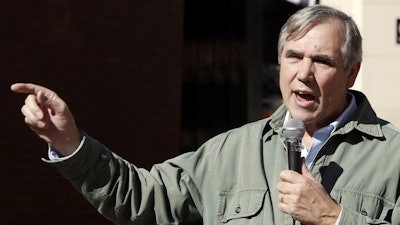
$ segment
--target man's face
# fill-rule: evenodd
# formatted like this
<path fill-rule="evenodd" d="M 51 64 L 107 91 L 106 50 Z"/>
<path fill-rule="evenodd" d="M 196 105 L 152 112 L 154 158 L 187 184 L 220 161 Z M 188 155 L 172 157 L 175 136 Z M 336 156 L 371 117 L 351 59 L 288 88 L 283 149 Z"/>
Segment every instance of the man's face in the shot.
<path fill-rule="evenodd" d="M 303 37 L 290 40 L 285 42 L 281 57 L 280 84 L 283 100 L 293 117 L 301 119 L 305 124 L 308 132 L 312 132 L 327 125 L 338 117 L 347 105 L 346 98 L 346 90 L 351 87 L 354 83 L 359 67 L 354 67 L 345 72 L 344 67 L 344 60 L 340 49 L 344 39 L 340 24 L 334 20 L 330 20 L 312 27 Z"/>

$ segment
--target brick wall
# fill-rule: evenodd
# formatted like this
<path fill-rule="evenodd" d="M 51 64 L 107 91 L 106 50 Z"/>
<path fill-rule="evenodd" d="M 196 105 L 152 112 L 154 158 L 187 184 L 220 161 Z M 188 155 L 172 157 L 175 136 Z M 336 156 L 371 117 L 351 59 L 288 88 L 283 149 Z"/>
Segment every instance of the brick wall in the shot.
<path fill-rule="evenodd" d="M 182 69 L 183 15 L 183 0 L 166 1 L 90 0 L 83 1 L 73 0 L 14 0 L 0 3 L 0 74 L 2 123 L 0 145 L 2 153 L 0 160 L 0 208 L 1 224 L 25 225 L 34 224 L 69 224 L 111 224 L 101 216 L 64 180 L 52 169 L 39 159 L 46 156 L 46 144 L 35 136 L 24 124 L 20 111 L 24 97 L 10 92 L 9 85 L 15 82 L 34 82 L 50 87 L 67 101 L 76 118 L 79 126 L 119 154 L 139 166 L 148 168 L 153 164 L 179 154 L 181 78 Z"/>

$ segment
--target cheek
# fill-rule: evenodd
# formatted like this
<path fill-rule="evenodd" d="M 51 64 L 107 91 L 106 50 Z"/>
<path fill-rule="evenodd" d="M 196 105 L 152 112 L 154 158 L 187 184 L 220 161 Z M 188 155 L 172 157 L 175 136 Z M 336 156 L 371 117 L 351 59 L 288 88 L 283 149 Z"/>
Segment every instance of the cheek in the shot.
<path fill-rule="evenodd" d="M 292 75 L 291 75 L 292 73 L 284 67 L 281 67 L 280 72 L 279 81 L 281 89 L 284 88 L 282 89 L 287 89 L 288 85 L 289 86 L 292 79 Z"/>
<path fill-rule="evenodd" d="M 320 89 L 322 97 L 322 101 L 324 101 L 324 104 L 327 105 L 333 106 L 335 107 L 337 102 L 340 102 L 344 97 L 347 89 L 346 85 L 344 81 L 340 81 L 333 79 L 332 80 L 328 80 L 323 82 L 324 83 L 319 83 L 320 85 Z"/>
<path fill-rule="evenodd" d="M 288 77 L 281 73 L 279 79 L 279 83 L 281 94 L 282 94 L 284 98 L 285 97 L 285 93 L 291 88 L 289 88 L 290 86 L 290 82 L 288 78 Z"/>

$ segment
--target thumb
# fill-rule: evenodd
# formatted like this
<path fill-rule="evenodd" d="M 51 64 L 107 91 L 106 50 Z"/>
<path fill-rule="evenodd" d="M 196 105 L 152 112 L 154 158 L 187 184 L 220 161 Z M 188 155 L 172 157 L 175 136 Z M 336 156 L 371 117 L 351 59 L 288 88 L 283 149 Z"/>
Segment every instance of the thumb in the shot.
<path fill-rule="evenodd" d="M 37 101 L 42 107 L 50 109 L 50 113 L 53 115 L 57 114 L 61 109 L 60 108 L 61 102 L 62 100 L 53 92 L 46 92 L 39 90 L 36 96 L 37 100 Z"/>

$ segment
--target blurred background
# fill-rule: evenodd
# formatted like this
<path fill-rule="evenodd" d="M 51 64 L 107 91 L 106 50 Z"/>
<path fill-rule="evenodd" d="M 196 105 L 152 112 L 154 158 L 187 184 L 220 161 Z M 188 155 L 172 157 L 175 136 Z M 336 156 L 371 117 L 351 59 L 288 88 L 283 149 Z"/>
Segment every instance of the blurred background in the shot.
<path fill-rule="evenodd" d="M 37 137 L 24 123 L 20 112 L 25 96 L 11 93 L 8 87 L 15 82 L 31 82 L 46 86 L 57 92 L 68 104 L 79 126 L 118 154 L 140 167 L 149 168 L 154 164 L 188 151 L 196 150 L 204 141 L 219 133 L 268 116 L 281 102 L 278 84 L 278 73 L 276 44 L 280 28 L 288 17 L 298 9 L 311 4 L 332 4 L 354 14 L 363 32 L 371 33 L 370 39 L 364 38 L 368 45 L 365 55 L 372 72 L 368 73 L 363 70 L 356 88 L 371 93 L 373 104 L 382 110 L 381 114 L 399 122 L 398 113 L 399 106 L 394 87 L 382 95 L 382 87 L 376 92 L 378 79 L 387 81 L 388 85 L 380 85 L 386 89 L 395 83 L 399 53 L 400 38 L 396 39 L 400 5 L 400 0 L 368 1 L 321 1 L 287 0 L 210 0 L 196 1 L 174 0 L 167 1 L 103 0 L 15 0 L 0 2 L 0 53 L 2 120 L 0 145 L 2 152 L 0 164 L 0 220 L 2 224 L 22 225 L 45 224 L 111 224 L 99 214 L 63 179 L 48 165 L 39 160 L 47 155 L 47 145 Z M 368 16 L 378 10 L 383 17 L 373 19 Z M 379 29 L 379 35 L 374 33 L 373 29 Z M 383 62 L 385 67 L 374 65 Z"/>

